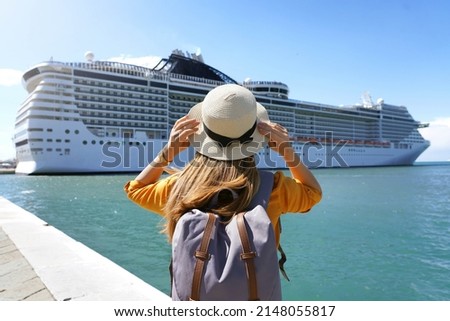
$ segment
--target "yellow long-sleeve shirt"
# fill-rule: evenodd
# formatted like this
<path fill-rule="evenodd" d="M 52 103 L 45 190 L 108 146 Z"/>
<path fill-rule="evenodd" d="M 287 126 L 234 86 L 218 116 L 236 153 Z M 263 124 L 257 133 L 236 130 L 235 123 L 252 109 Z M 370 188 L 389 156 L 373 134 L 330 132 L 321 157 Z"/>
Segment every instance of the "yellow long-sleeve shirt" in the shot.
<path fill-rule="evenodd" d="M 283 213 L 303 213 L 307 212 L 316 204 L 321 200 L 321 192 L 303 184 L 298 180 L 285 176 L 281 171 L 277 171 L 274 176 L 274 184 L 266 210 L 274 228 L 277 242 L 279 244 L 280 235 L 279 218 Z M 173 186 L 176 181 L 176 176 L 169 176 L 152 184 L 144 185 L 140 182 L 135 180 L 130 181 L 123 187 L 130 200 L 154 213 L 163 215 L 163 208 L 167 201 Z"/>

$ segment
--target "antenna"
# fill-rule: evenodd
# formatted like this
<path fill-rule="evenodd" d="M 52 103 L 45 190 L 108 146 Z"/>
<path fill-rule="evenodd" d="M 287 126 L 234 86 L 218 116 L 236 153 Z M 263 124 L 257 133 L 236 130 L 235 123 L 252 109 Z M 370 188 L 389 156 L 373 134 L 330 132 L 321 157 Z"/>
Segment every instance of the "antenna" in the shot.
<path fill-rule="evenodd" d="M 362 100 L 363 107 L 368 108 L 370 108 L 374 106 L 372 99 L 369 92 L 367 91 L 363 93 L 361 98 Z"/>

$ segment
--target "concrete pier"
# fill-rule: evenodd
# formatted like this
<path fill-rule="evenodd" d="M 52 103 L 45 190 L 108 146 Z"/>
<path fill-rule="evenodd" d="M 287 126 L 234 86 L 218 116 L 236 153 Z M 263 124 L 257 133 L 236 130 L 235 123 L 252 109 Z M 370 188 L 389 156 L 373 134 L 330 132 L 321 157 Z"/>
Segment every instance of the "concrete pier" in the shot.
<path fill-rule="evenodd" d="M 24 300 L 48 300 L 66 301 L 70 300 L 109 301 L 170 301 L 170 297 L 158 290 L 103 256 L 51 226 L 31 213 L 23 209 L 0 196 L 0 301 L 11 300 L 15 301 Z"/>
<path fill-rule="evenodd" d="M 54 300 L 54 298 L 36 274 L 32 267 L 0 227 L 0 300 L 5 300 L 24 301 L 29 300 L 50 301 Z"/>

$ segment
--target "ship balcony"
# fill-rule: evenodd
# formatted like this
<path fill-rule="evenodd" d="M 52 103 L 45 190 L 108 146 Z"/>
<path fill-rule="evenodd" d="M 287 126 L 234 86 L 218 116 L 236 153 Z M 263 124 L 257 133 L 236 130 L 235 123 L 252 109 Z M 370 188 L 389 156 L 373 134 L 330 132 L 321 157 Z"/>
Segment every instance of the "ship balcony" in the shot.
<path fill-rule="evenodd" d="M 25 110 L 42 110 L 49 111 L 62 112 L 77 113 L 78 111 L 76 105 L 72 102 L 63 102 L 55 100 L 51 101 L 47 101 L 38 100 L 34 101 L 31 101 L 27 103 L 24 109 Z"/>
<path fill-rule="evenodd" d="M 60 85 L 72 87 L 74 85 L 72 80 L 70 79 L 52 78 L 45 78 L 40 82 L 43 84 L 49 84 L 54 86 L 55 85 Z"/>
<path fill-rule="evenodd" d="M 30 109 L 25 112 L 21 115 L 21 117 L 16 119 L 16 123 L 19 123 L 23 120 L 32 118 L 39 119 L 55 120 L 59 120 L 63 118 L 76 117 L 78 118 L 80 116 L 76 113 L 70 112 L 62 112 L 61 109 L 56 109 L 52 110 L 52 109 L 47 110 L 39 109 L 35 108 L 37 109 Z"/>
<path fill-rule="evenodd" d="M 62 95 L 58 93 L 53 91 L 54 92 L 37 92 L 31 94 L 24 103 L 23 105 L 36 102 L 45 102 L 45 104 L 50 103 L 69 104 L 73 104 L 75 100 L 73 95 Z"/>
<path fill-rule="evenodd" d="M 35 91 L 40 93 L 42 92 L 46 92 L 46 93 L 55 95 L 60 96 L 61 94 L 67 97 L 72 97 L 75 93 L 75 92 L 73 88 L 68 88 L 63 85 L 57 84 L 51 84 L 43 82 L 42 82 L 36 87 Z"/>

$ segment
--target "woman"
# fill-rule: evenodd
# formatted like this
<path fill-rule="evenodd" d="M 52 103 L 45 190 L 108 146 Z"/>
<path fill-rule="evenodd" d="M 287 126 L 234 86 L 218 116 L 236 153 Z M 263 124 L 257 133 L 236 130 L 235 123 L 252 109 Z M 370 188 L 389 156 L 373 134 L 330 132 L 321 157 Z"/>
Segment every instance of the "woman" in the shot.
<path fill-rule="evenodd" d="M 206 209 L 226 218 L 246 210 L 259 188 L 260 176 L 255 164 L 254 155 L 268 143 L 269 147 L 283 157 L 293 178 L 287 177 L 280 171 L 275 172 L 272 190 L 266 209 L 274 230 L 277 245 L 280 238 L 279 216 L 288 212 L 307 212 L 320 201 L 322 194 L 320 185 L 311 172 L 302 163 L 299 157 L 291 146 L 287 130 L 280 125 L 270 122 L 265 108 L 256 101 L 252 93 L 242 86 L 231 84 L 217 87 L 209 92 L 202 103 L 195 105 L 186 116 L 182 117 L 175 123 L 170 135 L 168 143 L 158 155 L 136 178 L 125 185 L 125 190 L 129 198 L 141 206 L 166 218 L 165 231 L 170 242 L 177 223 L 183 214 L 193 209 Z M 166 167 L 178 154 L 191 145 L 196 151 L 194 159 L 181 171 L 162 179 L 160 177 Z"/>

